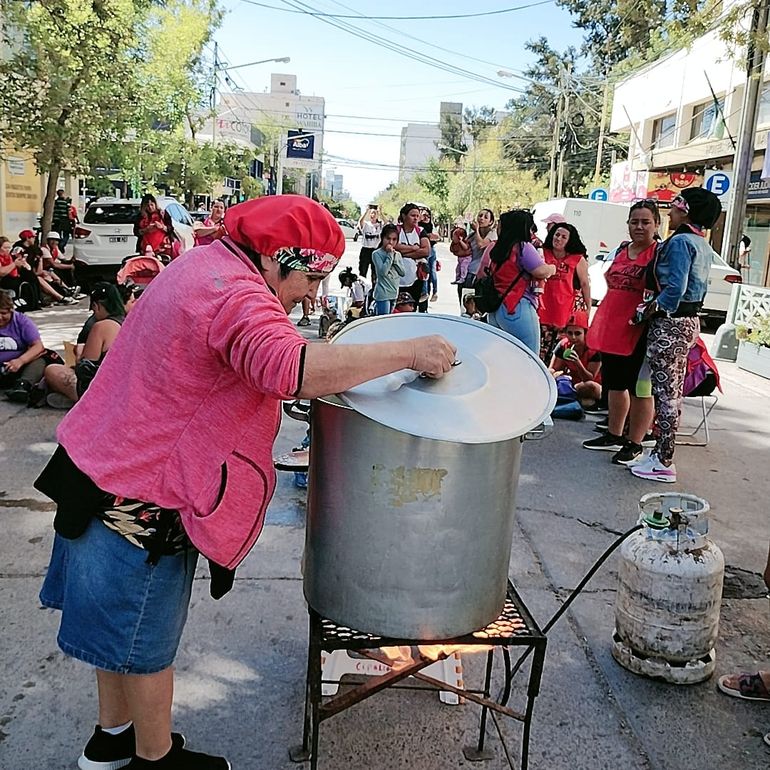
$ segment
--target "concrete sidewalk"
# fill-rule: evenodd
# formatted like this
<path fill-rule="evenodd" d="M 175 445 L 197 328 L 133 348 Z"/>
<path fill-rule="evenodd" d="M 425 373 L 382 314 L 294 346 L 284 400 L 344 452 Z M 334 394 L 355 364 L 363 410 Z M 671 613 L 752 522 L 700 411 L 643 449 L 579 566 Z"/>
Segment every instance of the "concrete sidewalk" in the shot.
<path fill-rule="evenodd" d="M 222 751 L 238 770 L 281 770 L 291 768 L 286 749 L 301 739 L 307 641 L 307 619 L 300 574 L 305 508 L 304 494 L 292 487 L 291 474 L 281 474 L 262 537 L 238 573 L 233 592 L 217 603 L 210 599 L 204 567 L 199 567 L 189 620 L 178 659 L 176 722 L 193 749 Z M 617 564 L 613 557 L 550 634 L 542 691 L 536 702 L 530 766 L 534 770 L 670 769 L 674 768 L 746 770 L 770 767 L 770 754 L 760 736 L 770 730 L 770 708 L 718 695 L 713 681 L 681 689 L 633 676 L 616 665 L 609 654 Z M 84 665 L 65 657 L 56 646 L 57 614 L 40 608 L 37 597 L 51 546 L 53 506 L 32 489 L 32 482 L 53 448 L 60 413 L 47 409 L 30 410 L 0 401 L 0 513 L 4 535 L 0 545 L 1 656 L 0 661 L 0 768 L 11 770 L 72 769 L 96 718 L 93 677 Z M 728 569 L 718 651 L 717 674 L 768 664 L 770 645 L 766 592 L 758 574 L 764 565 L 770 533 L 766 502 L 770 497 L 770 383 L 727 364 L 720 364 L 725 392 L 711 418 L 712 441 L 709 447 L 677 450 L 678 488 L 706 498 L 712 505 L 712 535 L 724 551 Z M 663 486 L 636 479 L 623 468 L 610 465 L 608 453 L 582 451 L 580 441 L 591 435 L 592 421 L 557 424 L 554 434 L 544 441 L 527 443 L 524 447 L 510 575 L 538 620 L 544 624 L 601 552 L 636 520 L 638 498 Z M 443 706 L 435 694 L 403 691 L 382 693 L 321 725 L 320 768 L 327 770 L 368 770 L 469 768 L 460 748 L 476 739 L 479 711 L 474 705 Z M 48 345 L 75 335 L 85 314 L 82 306 L 34 314 Z M 440 300 L 432 309 L 456 313 L 452 259 L 443 252 Z M 285 419 L 275 452 L 287 451 L 305 435 L 301 423 Z M 488 740 L 497 757 L 477 767 L 499 770 L 508 766 L 493 729 Z M 480 683 L 482 660 L 465 656 L 466 682 Z M 503 725 L 514 755 L 518 748 L 519 726 Z M 523 706 L 523 677 L 514 688 L 513 707 Z M 354 265 L 357 248 L 351 244 L 345 263 Z M 495 693 L 503 682 L 498 668 Z"/>

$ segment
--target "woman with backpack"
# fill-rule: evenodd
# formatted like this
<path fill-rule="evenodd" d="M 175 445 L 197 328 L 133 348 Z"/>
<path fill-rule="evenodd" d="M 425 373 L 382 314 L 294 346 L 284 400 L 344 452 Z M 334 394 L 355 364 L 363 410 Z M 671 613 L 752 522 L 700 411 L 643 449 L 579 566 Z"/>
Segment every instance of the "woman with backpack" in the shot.
<path fill-rule="evenodd" d="M 608 396 L 608 431 L 603 435 L 583 442 L 583 447 L 590 450 L 613 452 L 612 463 L 627 465 L 642 455 L 642 444 L 655 416 L 648 374 L 642 374 L 645 362 L 647 338 L 645 325 L 631 325 L 637 306 L 642 302 L 645 290 L 647 270 L 655 255 L 657 243 L 654 237 L 661 220 L 657 206 L 653 201 L 644 200 L 633 204 L 629 211 L 628 225 L 630 241 L 624 241 L 607 260 L 609 267 L 605 273 L 607 292 L 596 312 L 588 332 L 587 344 L 602 353 L 602 375 L 603 387 Z M 624 439 L 624 428 L 628 419 L 629 429 Z"/>
<path fill-rule="evenodd" d="M 531 212 L 523 210 L 512 210 L 501 214 L 499 221 L 498 239 L 488 248 L 489 266 L 484 268 L 493 279 L 494 286 L 502 299 L 500 306 L 494 313 L 489 313 L 487 319 L 490 324 L 511 334 L 538 355 L 540 350 L 540 330 L 537 312 L 539 301 L 531 286 L 531 282 L 548 279 L 556 273 L 555 265 L 546 263 L 530 241 L 535 224 Z"/>

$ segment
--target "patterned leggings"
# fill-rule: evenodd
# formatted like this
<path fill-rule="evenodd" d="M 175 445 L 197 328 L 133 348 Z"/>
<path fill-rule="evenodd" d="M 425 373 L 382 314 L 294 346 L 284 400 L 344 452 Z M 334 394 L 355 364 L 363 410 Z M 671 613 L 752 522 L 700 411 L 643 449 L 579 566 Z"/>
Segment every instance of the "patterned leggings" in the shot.
<path fill-rule="evenodd" d="M 699 333 L 699 321 L 697 317 L 683 318 L 654 318 L 648 326 L 647 355 L 651 373 L 652 391 L 655 403 L 657 431 L 657 440 L 655 451 L 659 459 L 665 464 L 669 465 L 674 457 L 676 432 L 679 424 L 681 402 L 686 371 L 688 353 L 695 343 Z"/>

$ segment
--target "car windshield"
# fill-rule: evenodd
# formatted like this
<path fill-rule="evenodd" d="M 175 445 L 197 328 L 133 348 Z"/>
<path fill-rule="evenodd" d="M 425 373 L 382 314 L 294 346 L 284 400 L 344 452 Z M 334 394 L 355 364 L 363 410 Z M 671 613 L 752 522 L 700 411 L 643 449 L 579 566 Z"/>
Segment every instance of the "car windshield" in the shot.
<path fill-rule="evenodd" d="M 83 220 L 84 224 L 108 224 L 113 225 L 130 224 L 134 224 L 137 218 L 139 211 L 139 206 L 134 204 L 114 204 L 106 205 L 92 204 L 86 212 Z"/>

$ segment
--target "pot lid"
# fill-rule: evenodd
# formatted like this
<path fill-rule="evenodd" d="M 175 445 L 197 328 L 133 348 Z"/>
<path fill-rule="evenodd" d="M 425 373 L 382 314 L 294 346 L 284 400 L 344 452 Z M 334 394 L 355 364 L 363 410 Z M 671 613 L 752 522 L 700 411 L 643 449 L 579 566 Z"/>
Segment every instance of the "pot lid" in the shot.
<path fill-rule="evenodd" d="M 441 379 L 424 378 L 408 369 L 370 381 L 339 394 L 343 402 L 368 418 L 399 431 L 425 438 L 472 444 L 497 442 L 520 436 L 542 423 L 555 406 L 557 393 L 554 379 L 538 357 L 518 340 L 496 327 L 469 319 L 443 315 L 404 313 L 363 319 L 347 326 L 333 338 L 333 344 L 360 344 L 411 339 L 419 336 L 440 334 L 457 347 L 457 365 Z"/>

